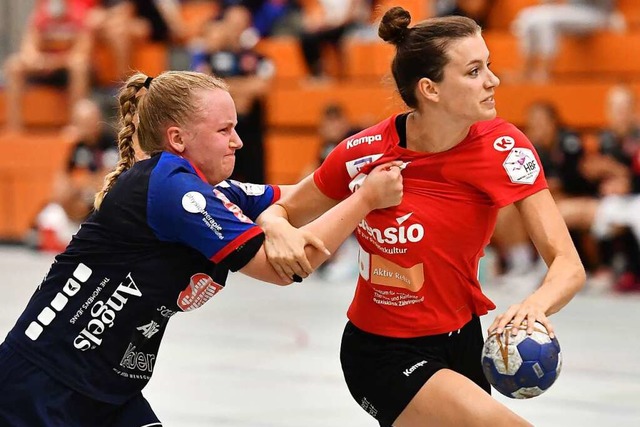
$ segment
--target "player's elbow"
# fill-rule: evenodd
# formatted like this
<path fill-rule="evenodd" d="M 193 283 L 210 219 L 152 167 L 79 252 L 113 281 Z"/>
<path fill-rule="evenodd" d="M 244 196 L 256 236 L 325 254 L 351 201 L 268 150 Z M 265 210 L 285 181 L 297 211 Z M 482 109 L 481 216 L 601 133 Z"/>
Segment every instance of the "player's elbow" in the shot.
<path fill-rule="evenodd" d="M 581 290 L 584 286 L 587 278 L 585 268 L 580 260 L 576 260 L 572 265 L 572 269 L 571 274 L 572 279 L 574 279 L 570 281 L 574 284 L 573 295 L 574 295 Z"/>

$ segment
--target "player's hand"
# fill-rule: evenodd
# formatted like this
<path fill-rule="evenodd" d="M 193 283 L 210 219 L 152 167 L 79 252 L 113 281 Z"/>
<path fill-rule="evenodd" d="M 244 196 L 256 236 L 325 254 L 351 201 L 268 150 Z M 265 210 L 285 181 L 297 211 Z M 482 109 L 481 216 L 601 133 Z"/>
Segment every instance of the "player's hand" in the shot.
<path fill-rule="evenodd" d="M 268 225 L 264 227 L 265 236 L 264 249 L 268 260 L 274 269 L 282 279 L 290 281 L 291 280 L 297 281 L 294 275 L 297 275 L 300 279 L 306 277 L 314 271 L 306 255 L 305 246 L 310 245 L 330 256 L 330 253 L 321 240 L 310 232 L 298 229 L 292 226 L 286 219 L 282 218 L 281 220 L 271 221 Z"/>
<path fill-rule="evenodd" d="M 403 181 L 402 177 L 403 161 L 393 161 L 377 166 L 370 172 L 359 190 L 365 192 L 372 210 L 385 208 L 401 204 L 403 193 Z"/>
<path fill-rule="evenodd" d="M 506 312 L 496 317 L 493 323 L 488 329 L 488 333 L 491 334 L 494 332 L 501 334 L 504 330 L 507 324 L 512 323 L 511 334 L 516 335 L 518 331 L 524 323 L 528 335 L 532 334 L 535 326 L 535 322 L 541 323 L 547 330 L 550 337 L 554 339 L 554 328 L 541 307 L 527 300 L 521 303 L 510 306 Z"/>

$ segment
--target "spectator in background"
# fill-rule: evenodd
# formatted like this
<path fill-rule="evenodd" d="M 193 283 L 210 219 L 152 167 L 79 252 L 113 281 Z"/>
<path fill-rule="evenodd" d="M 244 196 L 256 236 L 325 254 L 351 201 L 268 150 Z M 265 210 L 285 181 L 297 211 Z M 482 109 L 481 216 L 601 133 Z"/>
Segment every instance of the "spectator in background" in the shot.
<path fill-rule="evenodd" d="M 249 10 L 240 6 L 226 9 L 224 19 L 208 23 L 205 29 L 203 42 L 198 48 L 203 50 L 192 52 L 192 69 L 201 72 L 211 73 L 225 80 L 229 86 L 229 91 L 235 103 L 238 115 L 237 133 L 247 142 L 243 150 L 236 152 L 237 163 L 231 178 L 244 182 L 265 183 L 264 144 L 265 110 L 263 101 L 275 71 L 272 61 L 256 52 L 254 48 L 258 39 L 246 36 L 252 22 Z"/>
<path fill-rule="evenodd" d="M 524 79 L 542 83 L 549 80 L 552 63 L 558 51 L 559 37 L 564 34 L 584 36 L 610 28 L 620 30 L 624 29 L 624 20 L 620 13 L 615 12 L 615 0 L 568 0 L 562 4 L 547 0 L 538 5 L 525 8 L 517 15 L 512 27 L 520 42 L 520 49 L 524 57 L 523 71 L 520 77 Z"/>
<path fill-rule="evenodd" d="M 437 0 L 431 4 L 435 7 L 434 16 L 448 16 L 452 15 L 469 17 L 486 30 L 487 19 L 495 1 L 496 0 Z"/>
<path fill-rule="evenodd" d="M 527 120 L 524 132 L 536 148 L 546 176 L 549 189 L 555 200 L 574 195 L 590 194 L 596 189 L 580 174 L 579 165 L 585 151 L 582 141 L 577 133 L 562 125 L 556 108 L 548 102 L 536 102 L 529 106 L 527 112 Z M 505 268 L 501 280 L 504 284 L 517 280 L 538 284 L 546 269 L 541 262 L 536 263 L 536 256 L 523 222 L 517 210 L 512 204 L 500 210 L 491 243 L 498 253 Z M 582 235 L 572 230 L 572 237 L 582 257 L 586 258 Z"/>
<path fill-rule="evenodd" d="M 578 133 L 564 125 L 555 106 L 549 102 L 539 101 L 530 105 L 527 112 L 527 120 L 525 133 L 530 139 L 538 151 L 548 182 L 550 190 L 556 200 L 566 197 L 580 196 L 592 194 L 596 191 L 596 187 L 584 177 L 580 170 L 579 165 L 588 150 Z"/>
<path fill-rule="evenodd" d="M 640 290 L 640 136 L 640 127 L 633 92 L 626 86 L 615 86 L 609 91 L 606 104 L 607 108 L 608 127 L 599 133 L 599 152 L 588 155 L 581 163 L 581 171 L 597 185 L 597 191 L 592 196 L 561 201 L 558 206 L 568 226 L 586 231 L 590 230 L 599 241 L 600 251 L 604 259 L 606 268 L 602 273 L 615 277 L 615 289 L 620 291 Z M 609 277 L 601 286 L 608 287 L 613 278 Z M 620 265 L 615 271 L 616 264 Z"/>
<path fill-rule="evenodd" d="M 341 44 L 346 35 L 352 30 L 357 29 L 359 25 L 367 25 L 371 14 L 371 3 L 367 0 L 315 0 L 310 2 L 303 8 L 302 31 L 300 38 L 300 45 L 309 75 L 315 80 L 324 80 L 327 76 L 327 71 L 323 60 L 322 49 L 326 46 L 333 48 L 338 54 L 338 61 L 342 61 Z M 339 69 L 343 68 L 340 63 Z"/>
<path fill-rule="evenodd" d="M 291 28 L 297 26 L 290 21 L 295 21 L 295 16 L 299 15 L 299 8 L 296 1 L 292 0 L 219 0 L 220 13 L 217 20 L 224 20 L 228 9 L 241 8 L 249 12 L 252 18 L 252 22 L 251 26 L 258 37 L 267 37 L 276 34 L 281 34 L 286 33 L 293 34 L 297 29 Z"/>
<path fill-rule="evenodd" d="M 93 6 L 93 0 L 37 0 L 33 11 L 28 21 L 25 33 L 19 51 L 8 58 L 5 65 L 7 104 L 7 129 L 13 131 L 21 131 L 23 127 L 21 100 L 26 82 L 47 84 L 57 86 L 68 87 L 70 106 L 84 97 L 88 92 L 90 77 L 90 57 L 92 45 L 91 31 L 88 22 Z"/>
<path fill-rule="evenodd" d="M 353 125 L 350 121 L 341 105 L 337 104 L 329 104 L 324 108 L 318 127 L 318 134 L 320 138 L 320 145 L 316 161 L 309 165 L 304 169 L 300 180 L 312 173 L 321 165 L 332 150 L 342 141 L 359 132 L 363 129 Z M 357 267 L 358 245 L 354 235 L 350 235 L 324 264 L 319 267 L 317 271 L 324 279 L 333 282 L 347 280 L 357 276 L 358 271 Z"/>
<path fill-rule="evenodd" d="M 82 222 L 91 214 L 95 193 L 101 189 L 105 175 L 114 168 L 118 160 L 118 150 L 114 133 L 105 125 L 98 105 L 89 99 L 84 99 L 73 105 L 72 122 L 65 131 L 73 145 L 65 168 L 57 176 L 51 201 L 37 216 L 34 245 L 43 250 L 58 252 L 62 251 L 70 241 Z"/>
<path fill-rule="evenodd" d="M 97 33 L 112 48 L 118 74 L 122 79 L 130 73 L 131 56 L 136 42 L 143 40 L 158 42 L 185 42 L 188 33 L 180 12 L 180 2 L 176 0 L 102 0 L 99 17 L 95 25 Z"/>
<path fill-rule="evenodd" d="M 316 161 L 305 168 L 300 179 L 305 177 L 319 167 L 331 151 L 341 142 L 348 137 L 357 133 L 362 129 L 352 125 L 343 108 L 340 104 L 329 104 L 324 109 L 321 116 L 318 127 L 318 134 L 320 138 L 320 145 L 318 155 Z"/>

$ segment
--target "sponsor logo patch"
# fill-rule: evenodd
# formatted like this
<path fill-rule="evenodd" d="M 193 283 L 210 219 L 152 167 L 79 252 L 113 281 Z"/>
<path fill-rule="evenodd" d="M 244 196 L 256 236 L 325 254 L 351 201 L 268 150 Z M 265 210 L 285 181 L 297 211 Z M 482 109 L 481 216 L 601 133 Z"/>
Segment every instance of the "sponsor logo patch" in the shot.
<path fill-rule="evenodd" d="M 130 342 L 120 362 L 120 366 L 126 369 L 139 371 L 151 374 L 153 372 L 156 356 L 155 354 L 136 351 L 136 346 Z M 141 377 L 136 375 L 118 371 L 115 371 L 123 376 L 135 379 L 149 379 L 148 374 Z"/>
<path fill-rule="evenodd" d="M 347 140 L 346 147 L 347 151 L 349 149 L 365 143 L 369 145 L 374 142 L 377 141 L 381 141 L 382 139 L 381 135 L 379 133 L 375 135 L 363 136 L 363 137 L 352 139 Z"/>
<path fill-rule="evenodd" d="M 158 332 L 159 332 L 160 328 L 160 324 L 154 321 L 149 322 L 149 323 L 136 328 L 137 330 L 141 332 L 144 337 L 148 339 L 150 338 Z"/>
<path fill-rule="evenodd" d="M 182 205 L 185 210 L 190 213 L 197 213 L 204 212 L 206 208 L 206 201 L 205 197 L 201 193 L 194 191 L 190 191 L 185 194 L 182 199 Z"/>
<path fill-rule="evenodd" d="M 206 209 L 206 199 L 201 193 L 194 191 L 190 191 L 185 194 L 182 199 L 182 205 L 186 212 L 195 214 L 200 213 L 202 216 L 202 220 L 205 224 L 220 240 L 224 239 L 222 226 L 210 215 Z M 219 191 L 214 189 L 213 191 L 219 193 Z"/>
<path fill-rule="evenodd" d="M 495 150 L 503 152 L 511 150 L 514 146 L 515 145 L 515 141 L 512 137 L 508 136 L 501 136 L 495 140 L 493 144 L 493 146 Z"/>
<path fill-rule="evenodd" d="M 48 326 L 56 318 L 56 312 L 62 311 L 71 297 L 75 296 L 81 288 L 82 284 L 86 282 L 90 277 L 92 273 L 91 269 L 83 263 L 79 263 L 72 275 L 66 282 L 62 289 L 63 292 L 58 292 L 50 303 L 53 310 L 49 307 L 44 308 L 37 317 L 37 321 L 32 321 L 25 331 L 25 335 L 35 342 L 44 330 L 44 327 Z"/>
<path fill-rule="evenodd" d="M 368 164 L 374 162 L 382 156 L 382 154 L 375 154 L 371 155 L 362 157 L 349 161 L 345 163 L 346 168 L 349 175 L 352 178 L 359 174 L 363 167 Z"/>
<path fill-rule="evenodd" d="M 244 214 L 240 208 L 229 200 L 223 193 L 218 190 L 214 189 L 213 192 L 216 197 L 223 202 L 224 207 L 234 214 L 235 217 L 239 220 L 246 223 L 252 224 L 254 222 Z"/>
<path fill-rule="evenodd" d="M 131 273 L 128 273 L 125 279 L 117 287 L 112 294 L 106 301 L 100 300 L 94 303 L 90 310 L 91 318 L 73 342 L 75 348 L 81 351 L 85 351 L 99 347 L 103 340 L 101 335 L 114 326 L 118 313 L 124 309 L 129 299 L 142 297 L 142 293 L 132 277 Z"/>
<path fill-rule="evenodd" d="M 251 196 L 259 196 L 265 193 L 266 186 L 264 185 L 240 182 L 235 180 L 231 180 L 232 183 L 243 191 L 246 195 Z"/>
<path fill-rule="evenodd" d="M 224 287 L 213 281 L 211 277 L 203 273 L 195 273 L 190 279 L 190 284 L 178 295 L 177 305 L 184 311 L 190 311 L 200 307 Z"/>
<path fill-rule="evenodd" d="M 419 368 L 427 364 L 427 361 L 423 360 L 415 364 L 409 368 L 404 370 L 403 373 L 406 377 L 408 377 L 415 371 Z"/>
<path fill-rule="evenodd" d="M 389 244 L 393 245 L 398 244 L 416 243 L 421 241 L 424 237 L 425 233 L 424 227 L 419 223 L 404 225 L 405 221 L 407 221 L 413 213 L 412 212 L 395 219 L 399 227 L 388 227 L 383 230 L 370 226 L 364 218 L 359 225 L 359 229 L 365 232 L 375 240 L 378 244 Z"/>
<path fill-rule="evenodd" d="M 540 173 L 540 167 L 532 151 L 526 148 L 513 148 L 503 163 L 503 166 L 511 182 L 519 184 L 533 184 Z"/>

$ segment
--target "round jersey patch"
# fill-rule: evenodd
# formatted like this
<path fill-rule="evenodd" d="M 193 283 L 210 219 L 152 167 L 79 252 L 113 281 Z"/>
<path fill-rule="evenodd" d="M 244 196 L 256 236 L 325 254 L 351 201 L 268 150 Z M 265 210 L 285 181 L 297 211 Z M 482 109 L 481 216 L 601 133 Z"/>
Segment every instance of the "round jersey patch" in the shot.
<path fill-rule="evenodd" d="M 501 136 L 494 141 L 493 146 L 495 150 L 500 151 L 502 152 L 511 150 L 514 146 L 515 142 L 513 138 L 508 136 Z"/>
<path fill-rule="evenodd" d="M 185 194 L 182 199 L 182 205 L 184 209 L 188 212 L 193 213 L 199 213 L 204 211 L 206 207 L 206 199 L 200 192 L 192 191 Z"/>
<path fill-rule="evenodd" d="M 513 148 L 503 163 L 503 166 L 512 183 L 533 185 L 540 172 L 540 167 L 532 151 L 527 148 Z"/>

